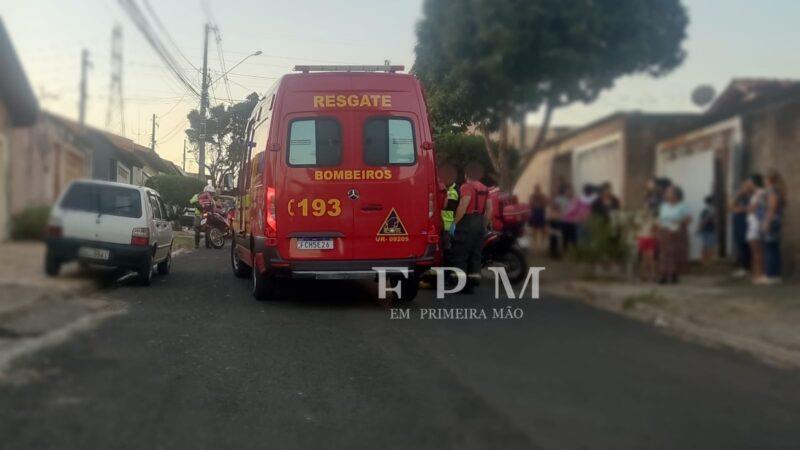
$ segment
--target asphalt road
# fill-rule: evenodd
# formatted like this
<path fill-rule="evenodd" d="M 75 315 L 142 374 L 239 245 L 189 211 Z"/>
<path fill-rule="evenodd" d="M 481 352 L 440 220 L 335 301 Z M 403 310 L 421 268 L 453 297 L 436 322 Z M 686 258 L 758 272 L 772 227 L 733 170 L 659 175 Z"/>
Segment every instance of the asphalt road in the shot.
<path fill-rule="evenodd" d="M 525 312 L 520 320 L 419 320 L 421 308 L 497 306 L 487 287 L 477 295 L 437 301 L 429 290 L 413 303 L 410 320 L 390 320 L 391 310 L 377 301 L 374 284 L 336 282 L 294 283 L 284 288 L 278 300 L 260 304 L 249 295 L 247 281 L 232 277 L 225 251 L 203 250 L 176 258 L 172 275 L 157 278 L 151 288 L 123 285 L 106 289 L 102 294 L 124 300 L 129 312 L 106 321 L 95 330 L 17 362 L 15 371 L 38 374 L 26 383 L 0 385 L 0 449 L 117 449 L 379 448 L 484 449 L 549 448 L 557 449 L 690 448 L 798 448 L 800 441 L 800 373 L 770 368 L 746 356 L 685 343 L 645 325 L 562 299 L 515 301 Z"/>

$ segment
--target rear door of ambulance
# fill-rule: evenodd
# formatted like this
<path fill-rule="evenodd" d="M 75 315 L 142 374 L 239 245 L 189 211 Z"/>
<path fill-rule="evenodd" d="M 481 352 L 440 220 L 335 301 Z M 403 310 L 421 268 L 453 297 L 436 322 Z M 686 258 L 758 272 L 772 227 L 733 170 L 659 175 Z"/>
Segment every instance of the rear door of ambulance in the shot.
<path fill-rule="evenodd" d="M 314 107 L 314 93 L 334 91 L 337 87 L 335 81 L 313 75 L 287 76 L 284 81 L 286 91 L 280 100 L 281 118 L 278 133 L 279 142 L 273 142 L 282 149 L 277 157 L 275 183 L 277 205 L 276 209 L 278 245 L 281 256 L 292 261 L 327 261 L 352 259 L 353 244 L 350 238 L 353 232 L 353 217 L 352 206 L 347 196 L 351 183 L 342 179 L 341 174 L 347 162 L 347 149 L 354 145 L 350 124 L 350 113 L 343 109 Z"/>
<path fill-rule="evenodd" d="M 412 78 L 404 75 L 375 74 L 371 75 L 354 75 L 353 84 L 359 97 L 365 95 L 380 99 L 366 108 L 358 108 L 353 111 L 354 136 L 357 144 L 352 166 L 366 175 L 352 184 L 358 193 L 358 198 L 352 201 L 355 226 L 353 232 L 353 259 L 364 260 L 413 259 L 424 255 L 427 245 L 430 172 L 427 155 L 420 151 L 426 130 L 421 125 L 421 99 Z"/>

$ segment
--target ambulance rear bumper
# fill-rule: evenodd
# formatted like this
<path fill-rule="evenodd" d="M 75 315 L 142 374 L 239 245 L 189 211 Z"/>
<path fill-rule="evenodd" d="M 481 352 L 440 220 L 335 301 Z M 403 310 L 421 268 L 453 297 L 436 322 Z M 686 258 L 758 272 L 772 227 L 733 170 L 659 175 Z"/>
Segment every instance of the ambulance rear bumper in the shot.
<path fill-rule="evenodd" d="M 402 268 L 418 274 L 430 268 L 435 264 L 436 252 L 436 246 L 430 244 L 422 256 L 414 258 L 398 259 L 364 260 L 312 260 L 296 261 L 283 259 L 275 247 L 265 247 L 256 239 L 256 253 L 262 255 L 264 264 L 261 272 L 267 272 L 280 277 L 288 277 L 302 279 L 318 279 L 322 280 L 349 279 L 377 279 L 376 267 L 385 268 Z"/>
<path fill-rule="evenodd" d="M 339 261 L 304 261 L 291 263 L 289 273 L 292 278 L 305 279 L 331 280 L 340 279 L 362 279 L 373 280 L 377 278 L 378 272 L 375 268 L 387 268 L 387 273 L 391 273 L 393 269 L 406 269 L 413 273 L 418 273 L 428 269 L 433 265 L 433 258 L 419 258 L 417 259 L 385 260 Z"/>

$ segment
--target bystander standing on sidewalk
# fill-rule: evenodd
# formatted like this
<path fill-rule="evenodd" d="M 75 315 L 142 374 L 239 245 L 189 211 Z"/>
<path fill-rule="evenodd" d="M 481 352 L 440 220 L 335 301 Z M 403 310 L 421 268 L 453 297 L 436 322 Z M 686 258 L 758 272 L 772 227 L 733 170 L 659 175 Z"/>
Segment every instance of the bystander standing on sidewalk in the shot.
<path fill-rule="evenodd" d="M 736 253 L 737 270 L 733 272 L 733 277 L 743 277 L 747 275 L 751 268 L 751 250 L 747 238 L 747 225 L 748 205 L 755 189 L 753 182 L 748 177 L 741 185 L 735 197 L 729 206 L 732 218 L 732 235 Z"/>
<path fill-rule="evenodd" d="M 764 271 L 765 276 L 761 282 L 765 284 L 774 284 L 781 281 L 781 257 L 780 248 L 782 221 L 784 209 L 787 203 L 785 183 L 781 175 L 776 170 L 771 170 L 767 173 L 766 182 L 766 212 L 762 227 Z"/>
<path fill-rule="evenodd" d="M 532 230 L 532 246 L 543 246 L 547 236 L 546 217 L 546 210 L 548 203 L 548 198 L 542 191 L 540 186 L 537 182 L 529 199 L 529 205 L 531 209 L 531 214 L 529 220 L 529 224 Z"/>
<path fill-rule="evenodd" d="M 665 200 L 660 207 L 658 221 L 658 256 L 660 283 L 677 283 L 679 274 L 684 265 L 688 245 L 687 228 L 691 221 L 691 217 L 688 207 L 683 200 L 682 192 L 677 186 L 673 185 L 665 191 Z"/>
<path fill-rule="evenodd" d="M 716 229 L 717 223 L 717 214 L 715 206 L 715 201 L 713 196 L 710 195 L 705 197 L 704 201 L 705 205 L 700 214 L 697 232 L 701 236 L 702 247 L 701 260 L 704 265 L 709 265 L 714 258 L 717 247 L 717 233 Z"/>
<path fill-rule="evenodd" d="M 747 233 L 746 237 L 750 247 L 751 259 L 751 276 L 753 281 L 757 283 L 763 282 L 763 254 L 762 225 L 766 212 L 766 193 L 764 189 L 763 177 L 759 174 L 753 174 L 750 179 L 754 186 L 754 190 L 748 206 L 747 225 Z"/>

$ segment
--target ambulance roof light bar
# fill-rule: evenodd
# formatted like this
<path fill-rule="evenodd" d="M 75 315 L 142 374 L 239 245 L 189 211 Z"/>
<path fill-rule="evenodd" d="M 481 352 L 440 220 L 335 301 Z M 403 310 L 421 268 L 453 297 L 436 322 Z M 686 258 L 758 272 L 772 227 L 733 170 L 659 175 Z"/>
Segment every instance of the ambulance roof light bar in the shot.
<path fill-rule="evenodd" d="M 293 70 L 304 73 L 315 72 L 381 72 L 394 73 L 405 70 L 404 65 L 391 65 L 385 64 L 387 65 L 296 65 Z"/>

